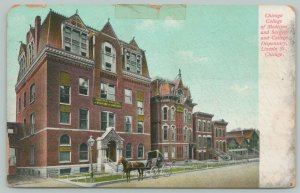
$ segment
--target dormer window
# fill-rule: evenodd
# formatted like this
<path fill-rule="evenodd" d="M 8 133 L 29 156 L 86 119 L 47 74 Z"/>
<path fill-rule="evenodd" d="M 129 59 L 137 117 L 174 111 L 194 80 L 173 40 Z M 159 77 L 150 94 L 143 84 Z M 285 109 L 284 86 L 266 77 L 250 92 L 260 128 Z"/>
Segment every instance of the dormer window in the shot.
<path fill-rule="evenodd" d="M 101 49 L 102 57 L 102 70 L 109 71 L 115 73 L 116 71 L 116 51 L 114 47 L 110 43 L 106 42 L 105 41 L 102 45 L 102 51 Z"/>
<path fill-rule="evenodd" d="M 30 65 L 33 63 L 34 59 L 34 46 L 33 39 L 28 45 L 29 57 L 29 61 Z"/>
<path fill-rule="evenodd" d="M 26 71 L 26 64 L 25 53 L 23 53 L 19 58 L 20 72 L 21 77 L 23 77 L 25 75 Z"/>
<path fill-rule="evenodd" d="M 124 52 L 126 53 L 125 57 L 125 70 L 131 72 L 139 74 L 142 74 L 141 65 L 142 67 L 141 57 L 142 59 L 141 55 L 138 54 L 130 51 L 128 50 Z"/>
<path fill-rule="evenodd" d="M 67 51 L 69 51 L 76 54 L 87 57 L 88 56 L 88 52 L 87 47 L 88 47 L 87 34 L 86 32 L 82 31 L 77 28 L 76 29 L 69 26 L 64 26 L 64 49 Z"/>

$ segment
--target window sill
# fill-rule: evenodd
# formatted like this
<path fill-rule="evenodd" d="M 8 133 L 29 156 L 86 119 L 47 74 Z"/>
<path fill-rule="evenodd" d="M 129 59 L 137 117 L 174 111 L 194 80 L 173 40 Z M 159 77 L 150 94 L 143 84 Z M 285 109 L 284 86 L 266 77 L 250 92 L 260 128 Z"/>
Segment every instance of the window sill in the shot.
<path fill-rule="evenodd" d="M 59 161 L 59 164 L 70 163 L 72 162 L 70 161 Z"/>
<path fill-rule="evenodd" d="M 90 95 L 86 94 L 88 95 L 84 94 L 78 93 L 79 96 L 84 96 L 88 97 Z"/>
<path fill-rule="evenodd" d="M 60 101 L 60 105 L 71 105 L 71 103 L 61 103 Z"/>
<path fill-rule="evenodd" d="M 89 160 L 79 160 L 80 163 L 87 162 L 89 162 Z"/>
<path fill-rule="evenodd" d="M 58 124 L 62 125 L 66 125 L 70 126 L 72 124 L 70 123 L 61 123 L 61 122 Z"/>

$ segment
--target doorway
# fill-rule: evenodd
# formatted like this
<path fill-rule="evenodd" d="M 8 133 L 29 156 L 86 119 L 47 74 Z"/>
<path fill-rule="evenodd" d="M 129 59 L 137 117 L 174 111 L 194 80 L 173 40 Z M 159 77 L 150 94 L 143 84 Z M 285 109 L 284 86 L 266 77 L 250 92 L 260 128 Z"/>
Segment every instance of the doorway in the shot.
<path fill-rule="evenodd" d="M 110 141 L 107 145 L 108 149 L 107 147 L 107 151 L 106 154 L 108 158 L 114 162 L 116 162 L 116 145 L 115 141 Z"/>

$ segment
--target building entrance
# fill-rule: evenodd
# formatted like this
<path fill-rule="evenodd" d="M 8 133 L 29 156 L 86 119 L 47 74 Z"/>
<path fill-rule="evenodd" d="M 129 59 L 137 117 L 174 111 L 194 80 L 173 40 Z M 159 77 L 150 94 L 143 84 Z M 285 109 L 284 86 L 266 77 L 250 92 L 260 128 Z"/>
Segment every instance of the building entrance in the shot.
<path fill-rule="evenodd" d="M 107 147 L 106 153 L 107 157 L 114 162 L 118 161 L 116 159 L 116 145 L 115 141 L 110 141 L 107 145 L 108 149 Z"/>

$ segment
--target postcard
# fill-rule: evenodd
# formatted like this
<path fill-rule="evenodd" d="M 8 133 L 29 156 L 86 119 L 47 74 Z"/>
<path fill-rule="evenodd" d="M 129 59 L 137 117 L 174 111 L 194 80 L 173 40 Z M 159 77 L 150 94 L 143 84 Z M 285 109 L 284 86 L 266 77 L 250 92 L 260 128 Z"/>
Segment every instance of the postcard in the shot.
<path fill-rule="evenodd" d="M 7 181 L 8 187 L 133 188 L 292 188 L 296 183 L 295 161 L 295 8 L 287 5 L 185 5 L 181 4 L 167 5 L 37 5 L 14 5 L 7 16 Z"/>

